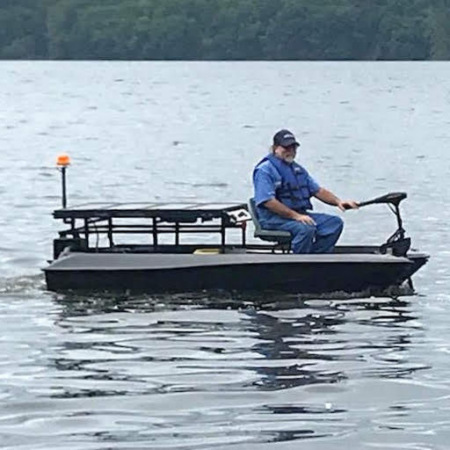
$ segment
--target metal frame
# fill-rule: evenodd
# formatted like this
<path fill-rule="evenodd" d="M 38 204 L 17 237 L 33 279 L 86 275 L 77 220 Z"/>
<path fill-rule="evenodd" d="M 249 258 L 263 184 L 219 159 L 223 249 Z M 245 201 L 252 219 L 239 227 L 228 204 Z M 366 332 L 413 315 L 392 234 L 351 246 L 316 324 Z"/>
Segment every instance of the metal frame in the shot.
<path fill-rule="evenodd" d="M 141 208 L 134 208 L 135 204 L 87 205 L 54 211 L 53 216 L 57 219 L 62 219 L 65 224 L 69 225 L 68 229 L 59 232 L 59 238 L 84 238 L 86 249 L 90 248 L 90 236 L 97 236 L 97 243 L 100 235 L 107 235 L 110 249 L 115 246 L 114 237 L 119 234 L 146 234 L 152 237 L 152 245 L 156 248 L 159 244 L 159 236 L 163 234 L 174 234 L 174 246 L 180 246 L 180 238 L 182 234 L 203 233 L 212 234 L 216 233 L 220 235 L 220 246 L 223 251 L 226 245 L 226 229 L 241 229 L 241 245 L 246 246 L 246 222 L 251 219 L 248 213 L 246 204 L 214 203 L 178 204 L 161 204 L 153 203 Z M 143 223 L 115 223 L 114 219 L 142 219 Z"/>

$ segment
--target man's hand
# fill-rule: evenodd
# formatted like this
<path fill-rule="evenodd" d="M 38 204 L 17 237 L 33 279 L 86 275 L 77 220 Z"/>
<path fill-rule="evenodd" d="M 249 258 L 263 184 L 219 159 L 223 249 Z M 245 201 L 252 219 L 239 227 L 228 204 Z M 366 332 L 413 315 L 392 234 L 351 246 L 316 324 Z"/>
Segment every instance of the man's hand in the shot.
<path fill-rule="evenodd" d="M 289 208 L 285 205 L 276 199 L 271 199 L 264 203 L 264 205 L 266 208 L 284 218 L 294 220 L 310 225 L 316 225 L 315 221 L 309 216 L 305 214 L 301 214 Z"/>
<path fill-rule="evenodd" d="M 348 200 L 342 201 L 344 200 L 339 200 L 338 204 L 337 202 L 337 206 L 341 211 L 345 211 L 351 209 L 358 209 L 359 207 L 358 203 L 352 200 Z"/>
<path fill-rule="evenodd" d="M 358 203 L 352 200 L 342 200 L 338 198 L 338 197 L 328 190 L 324 188 L 320 188 L 318 192 L 314 196 L 323 202 L 331 205 L 336 206 L 342 211 L 350 209 L 355 209 L 359 208 Z"/>
<path fill-rule="evenodd" d="M 291 217 L 295 220 L 306 224 L 309 225 L 315 226 L 316 224 L 314 220 L 309 216 L 304 214 L 296 213 L 295 213 L 294 217 Z"/>

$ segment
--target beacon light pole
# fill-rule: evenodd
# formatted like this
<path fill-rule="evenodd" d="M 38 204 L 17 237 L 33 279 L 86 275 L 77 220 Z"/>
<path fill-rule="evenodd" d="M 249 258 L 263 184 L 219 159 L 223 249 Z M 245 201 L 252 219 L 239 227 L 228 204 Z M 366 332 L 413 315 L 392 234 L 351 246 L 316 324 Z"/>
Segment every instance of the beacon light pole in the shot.
<path fill-rule="evenodd" d="M 57 164 L 57 168 L 61 171 L 62 179 L 62 207 L 65 209 L 67 205 L 66 184 L 66 170 L 67 168 L 70 164 L 70 157 L 66 154 L 62 154 L 58 156 L 56 166 Z"/>

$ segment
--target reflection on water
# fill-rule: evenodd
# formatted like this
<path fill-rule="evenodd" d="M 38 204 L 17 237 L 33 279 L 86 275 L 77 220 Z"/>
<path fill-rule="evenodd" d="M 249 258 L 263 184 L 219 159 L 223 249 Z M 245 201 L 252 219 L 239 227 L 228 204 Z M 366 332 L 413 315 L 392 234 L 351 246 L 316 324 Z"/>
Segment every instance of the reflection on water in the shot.
<path fill-rule="evenodd" d="M 219 444 L 240 445 L 342 436 L 357 433 L 354 422 L 369 412 L 351 409 L 353 398 L 368 380 L 407 379 L 416 371 L 426 369 L 425 363 L 409 356 L 409 349 L 422 331 L 409 302 L 390 299 L 365 299 L 338 301 L 309 299 L 301 302 L 294 296 L 281 296 L 271 299 L 272 308 L 261 308 L 249 298 L 241 298 L 230 308 L 233 298 L 226 294 L 211 298 L 206 294 L 178 297 L 174 304 L 171 297 L 100 298 L 53 295 L 53 333 L 45 343 L 45 358 L 42 343 L 28 342 L 24 364 L 16 364 L 16 374 L 29 371 L 34 379 L 28 381 L 27 394 L 18 399 L 9 393 L 9 407 L 0 407 L 1 422 L 0 431 L 7 439 L 9 448 L 25 444 L 30 435 L 39 436 L 34 448 L 62 447 L 83 448 L 81 442 L 96 442 L 99 448 L 112 448 L 113 443 L 126 443 L 125 448 L 210 448 Z M 380 416 L 396 405 L 394 397 L 378 401 L 370 415 Z"/>

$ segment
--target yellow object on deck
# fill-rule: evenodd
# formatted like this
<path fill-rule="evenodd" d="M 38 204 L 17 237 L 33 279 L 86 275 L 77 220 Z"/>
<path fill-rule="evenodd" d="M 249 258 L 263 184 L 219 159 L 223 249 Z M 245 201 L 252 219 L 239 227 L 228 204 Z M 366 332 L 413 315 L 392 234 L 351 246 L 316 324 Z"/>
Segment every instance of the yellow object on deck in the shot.
<path fill-rule="evenodd" d="M 193 252 L 194 254 L 203 255 L 213 255 L 220 254 L 220 249 L 216 248 L 205 248 L 203 249 L 197 249 Z"/>

